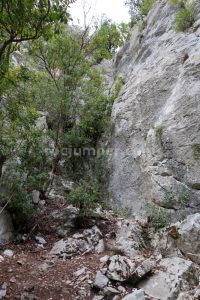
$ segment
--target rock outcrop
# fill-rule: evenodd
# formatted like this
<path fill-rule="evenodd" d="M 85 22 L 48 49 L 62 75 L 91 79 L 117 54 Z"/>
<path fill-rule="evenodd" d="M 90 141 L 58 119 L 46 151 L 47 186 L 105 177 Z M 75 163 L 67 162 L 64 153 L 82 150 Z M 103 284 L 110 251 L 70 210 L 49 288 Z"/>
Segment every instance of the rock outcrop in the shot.
<path fill-rule="evenodd" d="M 115 61 L 116 74 L 123 76 L 126 83 L 122 89 L 118 98 L 113 107 L 112 118 L 112 136 L 110 146 L 110 166 L 111 170 L 109 184 L 110 201 L 113 206 L 130 207 L 135 214 L 143 212 L 147 202 L 152 201 L 163 207 L 170 208 L 175 220 L 178 216 L 177 210 L 187 213 L 195 212 L 199 209 L 200 201 L 200 137 L 199 133 L 200 97 L 200 38 L 199 18 L 200 7 L 197 2 L 196 9 L 196 22 L 192 28 L 185 32 L 175 32 L 172 25 L 177 6 L 170 5 L 168 0 L 157 1 L 145 20 L 146 24 L 139 26 L 133 31 L 132 38 L 119 53 Z"/>
<path fill-rule="evenodd" d="M 192 289 L 198 284 L 199 280 L 198 270 L 197 270 L 192 262 L 179 258 L 175 257 L 173 258 L 168 258 L 161 260 L 160 265 L 159 263 L 160 270 L 155 273 L 154 275 L 145 281 L 139 284 L 139 287 L 142 288 L 147 295 L 156 299 L 165 300 L 169 299 L 173 300 L 177 299 L 181 291 L 185 292 Z"/>
<path fill-rule="evenodd" d="M 11 241 L 14 236 L 14 230 L 11 218 L 9 214 L 5 210 L 1 211 L 2 209 L 0 208 L 1 213 L 0 214 L 0 244 L 3 244 L 8 242 Z"/>

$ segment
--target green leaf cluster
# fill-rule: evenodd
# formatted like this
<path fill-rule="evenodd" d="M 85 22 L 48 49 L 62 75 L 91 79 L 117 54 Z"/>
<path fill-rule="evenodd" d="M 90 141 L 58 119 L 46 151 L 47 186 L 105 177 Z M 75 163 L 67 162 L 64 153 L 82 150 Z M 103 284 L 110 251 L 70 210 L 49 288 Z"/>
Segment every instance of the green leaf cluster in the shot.
<path fill-rule="evenodd" d="M 170 3 L 173 5 L 180 4 L 180 6 L 177 10 L 174 15 L 174 22 L 173 26 L 176 31 L 185 31 L 192 26 L 195 20 L 196 11 L 195 10 L 195 5 L 194 1 L 192 2 L 190 2 L 186 0 L 170 0 Z"/>

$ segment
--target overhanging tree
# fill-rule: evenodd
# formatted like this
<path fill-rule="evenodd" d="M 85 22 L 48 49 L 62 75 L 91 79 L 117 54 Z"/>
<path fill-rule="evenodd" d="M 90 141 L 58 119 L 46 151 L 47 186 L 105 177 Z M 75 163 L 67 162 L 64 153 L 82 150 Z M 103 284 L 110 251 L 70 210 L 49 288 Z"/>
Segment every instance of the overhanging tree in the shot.
<path fill-rule="evenodd" d="M 48 0 L 1 0 L 0 3 L 0 72 L 0 78 L 7 68 L 9 63 L 10 54 L 15 50 L 17 45 L 23 41 L 34 40 L 45 34 L 52 24 L 55 24 L 61 22 L 66 22 L 69 16 L 67 12 L 67 7 L 76 0 L 56 0 L 52 1 Z"/>

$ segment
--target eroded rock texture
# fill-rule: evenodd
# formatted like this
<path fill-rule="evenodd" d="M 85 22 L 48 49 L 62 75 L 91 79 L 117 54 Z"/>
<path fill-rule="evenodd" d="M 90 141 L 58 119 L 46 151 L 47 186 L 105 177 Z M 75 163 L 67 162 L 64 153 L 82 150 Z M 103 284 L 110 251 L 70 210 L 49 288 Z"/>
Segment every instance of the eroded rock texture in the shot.
<path fill-rule="evenodd" d="M 169 5 L 168 0 L 158 1 L 147 17 L 146 24 L 144 31 L 141 24 L 134 31 L 131 39 L 119 53 L 115 62 L 116 73 L 124 78 L 125 84 L 118 98 L 113 107 L 112 118 L 112 133 L 110 159 L 111 167 L 109 187 L 110 199 L 113 206 L 131 207 L 135 213 L 143 211 L 147 201 L 153 201 L 164 207 L 170 208 L 174 211 L 181 210 L 187 213 L 197 211 L 200 204 L 200 123 L 199 119 L 200 113 L 200 31 L 198 18 L 200 10 L 199 3 L 196 7 L 196 23 L 193 28 L 186 32 L 175 32 L 172 27 L 173 21 L 173 14 L 176 8 Z"/>

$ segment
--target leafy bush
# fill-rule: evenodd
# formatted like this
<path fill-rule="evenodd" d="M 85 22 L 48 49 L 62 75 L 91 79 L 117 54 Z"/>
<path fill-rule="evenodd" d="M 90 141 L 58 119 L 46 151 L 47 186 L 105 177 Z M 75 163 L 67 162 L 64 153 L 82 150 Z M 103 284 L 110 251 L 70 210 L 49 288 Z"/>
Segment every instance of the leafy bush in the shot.
<path fill-rule="evenodd" d="M 165 205 L 169 207 L 173 206 L 175 203 L 175 194 L 171 191 L 167 191 L 165 192 L 164 201 Z"/>
<path fill-rule="evenodd" d="M 100 63 L 103 59 L 111 59 L 115 53 L 118 48 L 130 37 L 130 26 L 122 22 L 119 26 L 113 23 L 108 19 L 104 19 L 92 37 L 88 47 L 86 50 L 87 54 L 92 56 L 93 64 L 96 64 Z"/>
<path fill-rule="evenodd" d="M 186 1 L 182 2 L 183 6 L 177 10 L 174 15 L 175 18 L 174 23 L 174 29 L 177 31 L 184 31 L 191 27 L 193 24 L 195 20 L 195 8 L 194 3 L 190 3 Z"/>
<path fill-rule="evenodd" d="M 170 215 L 168 211 L 167 210 L 152 203 L 149 203 L 147 207 L 147 214 L 149 218 L 150 224 L 157 230 L 165 227 L 169 225 L 170 223 Z"/>
<path fill-rule="evenodd" d="M 97 184 L 89 184 L 88 182 L 86 186 L 86 184 L 78 187 L 71 191 L 68 196 L 67 200 L 76 207 L 80 208 L 80 212 L 79 214 L 80 216 L 83 220 L 88 217 L 88 218 L 92 216 L 95 208 L 100 200 L 100 194 L 96 185 Z"/>
<path fill-rule="evenodd" d="M 183 187 L 180 193 L 179 194 L 178 199 L 178 203 L 183 206 L 187 205 L 188 204 L 190 200 L 190 196 L 188 190 L 187 191 L 186 187 Z"/>
<path fill-rule="evenodd" d="M 29 221 L 29 218 L 33 215 L 34 209 L 32 202 L 31 196 L 27 188 L 26 174 L 21 173 L 18 168 L 18 164 L 16 161 L 11 163 L 6 166 L 6 170 L 1 179 L 1 186 L 2 190 L 1 197 L 1 202 L 3 205 L 6 204 L 8 209 L 11 213 L 18 226 L 22 226 Z"/>
<path fill-rule="evenodd" d="M 141 6 L 141 11 L 143 15 L 147 15 L 149 11 L 153 5 L 156 1 L 157 0 L 144 0 Z"/>
<path fill-rule="evenodd" d="M 162 143 L 163 129 L 163 127 L 159 126 L 161 127 L 156 127 L 155 129 L 156 139 L 157 143 Z"/>
<path fill-rule="evenodd" d="M 195 144 L 192 148 L 193 155 L 194 159 L 199 160 L 200 158 L 200 146 L 198 143 L 196 146 Z"/>
<path fill-rule="evenodd" d="M 128 207 L 124 207 L 126 208 L 114 208 L 113 211 L 115 217 L 130 218 L 131 218 L 133 214 L 132 213 L 132 209 Z"/>

